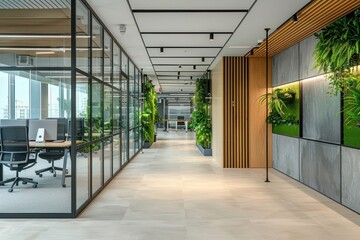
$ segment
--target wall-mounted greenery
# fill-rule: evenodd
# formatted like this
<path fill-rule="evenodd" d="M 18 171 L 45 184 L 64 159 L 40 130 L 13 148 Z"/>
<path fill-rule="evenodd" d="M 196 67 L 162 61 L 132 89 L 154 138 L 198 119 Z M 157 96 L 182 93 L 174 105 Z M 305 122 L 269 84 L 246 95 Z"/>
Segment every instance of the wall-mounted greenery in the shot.
<path fill-rule="evenodd" d="M 344 17 L 339 19 L 326 27 L 322 31 L 315 35 L 319 40 L 314 51 L 315 61 L 315 66 L 327 74 L 326 77 L 329 81 L 331 86 L 330 93 L 337 95 L 337 91 L 342 91 L 344 95 L 344 127 L 344 145 L 354 147 L 360 148 L 360 129 L 359 125 L 360 119 L 360 73 L 359 69 L 360 61 L 360 11 L 359 9 Z"/>
<path fill-rule="evenodd" d="M 352 88 L 344 93 L 344 145 L 352 147 L 360 148 L 360 89 Z"/>
<path fill-rule="evenodd" d="M 300 115 L 299 82 L 295 82 L 297 83 L 288 84 L 275 88 L 272 93 L 265 94 L 260 97 L 260 104 L 264 104 L 268 98 L 268 105 L 269 115 L 267 118 L 268 123 L 272 124 L 272 129 L 273 133 L 290 136 L 297 137 L 301 136 L 300 135 L 299 121 Z"/>
<path fill-rule="evenodd" d="M 196 80 L 196 86 L 194 100 L 196 109 L 192 114 L 193 119 L 192 126 L 195 130 L 196 134 L 196 143 L 201 146 L 205 149 L 211 149 L 211 140 L 212 128 L 210 112 L 210 104 L 208 99 L 206 99 L 207 95 L 207 80 L 203 78 Z"/>
<path fill-rule="evenodd" d="M 348 89 L 360 84 L 360 73 L 351 68 L 360 64 L 360 11 L 359 9 L 354 12 L 330 24 L 315 35 L 319 40 L 314 51 L 315 61 L 315 67 L 327 74 L 327 78 L 330 82 L 331 87 L 330 92 L 336 95 L 338 91 L 348 90 Z"/>
<path fill-rule="evenodd" d="M 144 110 L 141 117 L 143 134 L 144 134 L 144 140 L 145 142 L 149 142 L 151 145 L 154 141 L 155 129 L 155 119 L 156 121 L 158 115 L 157 94 L 154 89 L 152 84 L 149 80 L 145 83 L 144 92 L 145 90 L 144 97 Z"/>

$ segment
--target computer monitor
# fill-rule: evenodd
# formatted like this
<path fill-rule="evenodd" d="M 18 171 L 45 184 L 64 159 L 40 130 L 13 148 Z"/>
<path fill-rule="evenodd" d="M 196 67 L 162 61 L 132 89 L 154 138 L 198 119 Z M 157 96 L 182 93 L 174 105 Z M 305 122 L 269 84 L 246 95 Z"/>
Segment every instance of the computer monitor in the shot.
<path fill-rule="evenodd" d="M 57 127 L 58 129 L 58 124 L 57 120 L 31 120 L 30 118 L 29 123 L 29 140 L 33 141 L 36 140 L 37 133 L 39 128 L 44 128 L 45 130 L 44 140 L 47 141 L 52 141 L 57 140 L 57 136 L 58 132 Z"/>
<path fill-rule="evenodd" d="M 28 121 L 30 120 L 26 119 L 0 119 L 0 125 L 1 127 L 10 126 L 28 126 Z"/>
<path fill-rule="evenodd" d="M 66 134 L 68 130 L 68 119 L 64 118 L 47 118 L 47 120 L 57 120 L 57 140 L 66 140 Z"/>
<path fill-rule="evenodd" d="M 84 139 L 85 127 L 85 122 L 84 118 L 76 118 L 76 140 L 82 140 Z M 68 136 L 72 137 L 71 136 L 71 129 L 72 125 L 71 124 L 71 120 L 69 120 L 68 125 Z"/>

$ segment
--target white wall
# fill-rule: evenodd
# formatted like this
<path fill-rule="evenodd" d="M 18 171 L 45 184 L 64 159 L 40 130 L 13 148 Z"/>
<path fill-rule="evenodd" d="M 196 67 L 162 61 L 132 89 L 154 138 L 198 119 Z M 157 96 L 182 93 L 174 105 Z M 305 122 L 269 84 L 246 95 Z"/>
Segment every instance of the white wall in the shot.
<path fill-rule="evenodd" d="M 211 81 L 212 95 L 212 151 L 213 157 L 219 166 L 223 167 L 223 131 L 224 127 L 223 112 L 223 89 L 224 85 L 223 72 L 223 60 L 221 60 L 215 67 L 212 71 Z"/>

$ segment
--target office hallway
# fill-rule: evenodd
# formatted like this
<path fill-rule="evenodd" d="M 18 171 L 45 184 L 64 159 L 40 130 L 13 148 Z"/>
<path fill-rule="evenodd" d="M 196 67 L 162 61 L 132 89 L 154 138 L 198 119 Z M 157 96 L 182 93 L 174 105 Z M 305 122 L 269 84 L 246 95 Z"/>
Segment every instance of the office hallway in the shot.
<path fill-rule="evenodd" d="M 343 239 L 360 239 L 360 216 L 341 206 L 324 196 L 274 170 L 270 172 L 271 183 L 264 183 L 264 169 L 223 169 L 215 165 L 213 158 L 201 156 L 194 144 L 194 137 L 192 133 L 170 131 L 170 133 L 159 132 L 158 140 L 152 147 L 139 154 L 106 188 L 88 207 L 78 219 L 26 219 L 0 219 L 0 235 L 2 240 L 39 239 L 109 239 L 132 240 L 148 239 L 155 240 L 181 240 L 192 239 L 196 240 L 273 239 L 279 240 L 310 239 L 324 239 L 328 240 Z"/>

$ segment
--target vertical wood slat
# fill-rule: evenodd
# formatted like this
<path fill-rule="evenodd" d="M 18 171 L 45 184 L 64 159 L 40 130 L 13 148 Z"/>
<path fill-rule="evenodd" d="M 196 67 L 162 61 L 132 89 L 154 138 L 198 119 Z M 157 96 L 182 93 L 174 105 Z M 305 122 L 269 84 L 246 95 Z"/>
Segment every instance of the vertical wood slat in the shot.
<path fill-rule="evenodd" d="M 248 99 L 249 95 L 248 90 L 248 59 L 243 57 L 224 57 L 224 74 L 223 72 L 224 80 L 224 144 L 223 163 L 225 168 L 245 168 L 249 167 L 249 148 L 248 121 Z"/>

